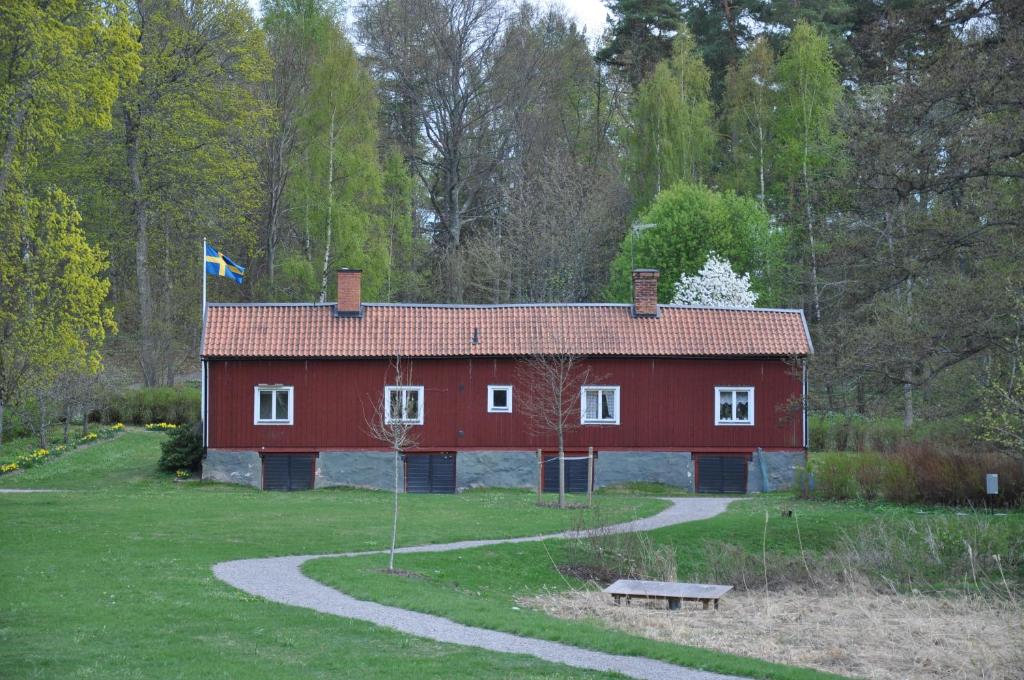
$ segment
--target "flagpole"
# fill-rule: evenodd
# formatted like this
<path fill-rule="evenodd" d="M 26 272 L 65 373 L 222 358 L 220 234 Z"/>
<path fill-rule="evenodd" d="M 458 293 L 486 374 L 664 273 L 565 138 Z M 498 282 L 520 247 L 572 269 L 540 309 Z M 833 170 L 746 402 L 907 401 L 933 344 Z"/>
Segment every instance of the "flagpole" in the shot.
<path fill-rule="evenodd" d="M 200 419 L 201 434 L 203 447 L 205 448 L 207 442 L 206 389 L 205 362 L 202 357 L 202 347 L 200 347 L 201 408 Z M 207 284 L 206 263 L 207 241 L 205 236 L 203 240 L 201 262 L 202 291 L 201 326 L 201 344 L 205 337 L 205 326 L 207 307 Z"/>

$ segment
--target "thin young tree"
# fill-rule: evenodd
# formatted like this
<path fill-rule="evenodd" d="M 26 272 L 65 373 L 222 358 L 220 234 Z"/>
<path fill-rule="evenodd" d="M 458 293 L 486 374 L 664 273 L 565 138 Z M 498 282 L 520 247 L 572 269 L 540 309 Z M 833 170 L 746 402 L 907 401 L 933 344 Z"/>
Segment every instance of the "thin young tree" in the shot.
<path fill-rule="evenodd" d="M 397 536 L 397 527 L 399 514 L 400 472 L 403 452 L 417 445 L 418 441 L 413 429 L 418 426 L 417 418 L 411 417 L 409 413 L 418 413 L 419 405 L 414 406 L 414 410 L 410 412 L 410 402 L 402 396 L 402 390 L 398 390 L 385 390 L 381 396 L 374 404 L 372 413 L 366 419 L 367 430 L 370 436 L 386 445 L 392 450 L 394 459 L 393 511 L 391 540 L 388 565 L 388 572 L 393 571 Z M 408 385 L 412 370 L 404 367 L 400 356 L 396 355 L 390 366 L 394 377 L 391 386 L 400 388 Z"/>
<path fill-rule="evenodd" d="M 531 430 L 536 436 L 545 437 L 554 436 L 557 440 L 559 456 L 559 508 L 565 508 L 565 473 L 564 464 L 566 435 L 580 426 L 581 388 L 591 380 L 591 368 L 582 364 L 582 356 L 565 352 L 534 354 L 522 360 L 519 367 L 519 384 L 523 386 L 523 395 L 520 401 L 522 410 L 531 423 Z"/>

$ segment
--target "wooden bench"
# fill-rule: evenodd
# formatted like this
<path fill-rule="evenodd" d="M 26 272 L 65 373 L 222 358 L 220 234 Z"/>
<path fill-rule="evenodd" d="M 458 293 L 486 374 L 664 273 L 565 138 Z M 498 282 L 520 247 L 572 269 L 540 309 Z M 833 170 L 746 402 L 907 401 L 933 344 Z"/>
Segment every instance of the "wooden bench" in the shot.
<path fill-rule="evenodd" d="M 732 586 L 620 579 L 606 588 L 604 592 L 611 594 L 617 606 L 624 597 L 628 605 L 633 598 L 667 600 L 669 610 L 679 610 L 681 601 L 698 601 L 703 603 L 703 607 L 706 611 L 712 602 L 716 611 L 720 598 L 733 588 Z"/>

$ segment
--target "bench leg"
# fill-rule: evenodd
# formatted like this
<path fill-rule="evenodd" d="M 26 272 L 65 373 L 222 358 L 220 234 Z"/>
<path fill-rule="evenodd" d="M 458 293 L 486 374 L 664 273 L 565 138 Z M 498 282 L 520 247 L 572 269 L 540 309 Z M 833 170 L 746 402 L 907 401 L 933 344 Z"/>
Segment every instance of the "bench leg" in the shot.
<path fill-rule="evenodd" d="M 680 598 L 668 598 L 668 610 L 678 610 L 681 606 L 681 602 Z"/>
<path fill-rule="evenodd" d="M 714 610 L 717 611 L 718 611 L 719 607 L 719 601 L 720 600 L 716 599 L 714 601 Z"/>
<path fill-rule="evenodd" d="M 702 600 L 703 608 L 704 610 L 708 610 L 709 606 L 709 600 L 705 599 L 706 600 Z"/>

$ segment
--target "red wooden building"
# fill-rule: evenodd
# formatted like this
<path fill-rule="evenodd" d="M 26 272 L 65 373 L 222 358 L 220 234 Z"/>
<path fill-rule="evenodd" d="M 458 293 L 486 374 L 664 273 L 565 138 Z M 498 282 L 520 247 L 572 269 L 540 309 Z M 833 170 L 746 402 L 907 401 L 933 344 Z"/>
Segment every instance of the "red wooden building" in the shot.
<path fill-rule="evenodd" d="M 659 481 L 698 491 L 743 492 L 785 487 L 806 456 L 805 357 L 813 350 L 800 310 L 722 309 L 658 305 L 655 298 L 656 270 L 634 272 L 634 304 L 431 305 L 361 303 L 359 271 L 338 271 L 338 304 L 222 304 L 209 306 L 203 341 L 205 454 L 203 478 L 288 489 L 338 485 L 391 488 L 394 462 L 387 446 L 369 434 L 376 417 L 408 422 L 417 444 L 404 452 L 404 484 L 408 491 L 449 492 L 473 486 L 534 486 L 541 474 L 550 487 L 555 466 L 537 461 L 538 448 L 553 456 L 558 447 L 554 432 L 540 430 L 524 405 L 537 394 L 528 357 L 573 355 L 587 378 L 572 386 L 573 420 L 565 441 L 568 455 L 595 450 L 594 481 L 599 486 L 635 481 Z M 569 462 L 569 488 L 586 486 L 585 460 Z M 403 381 L 396 381 L 395 358 L 401 359 Z"/>

